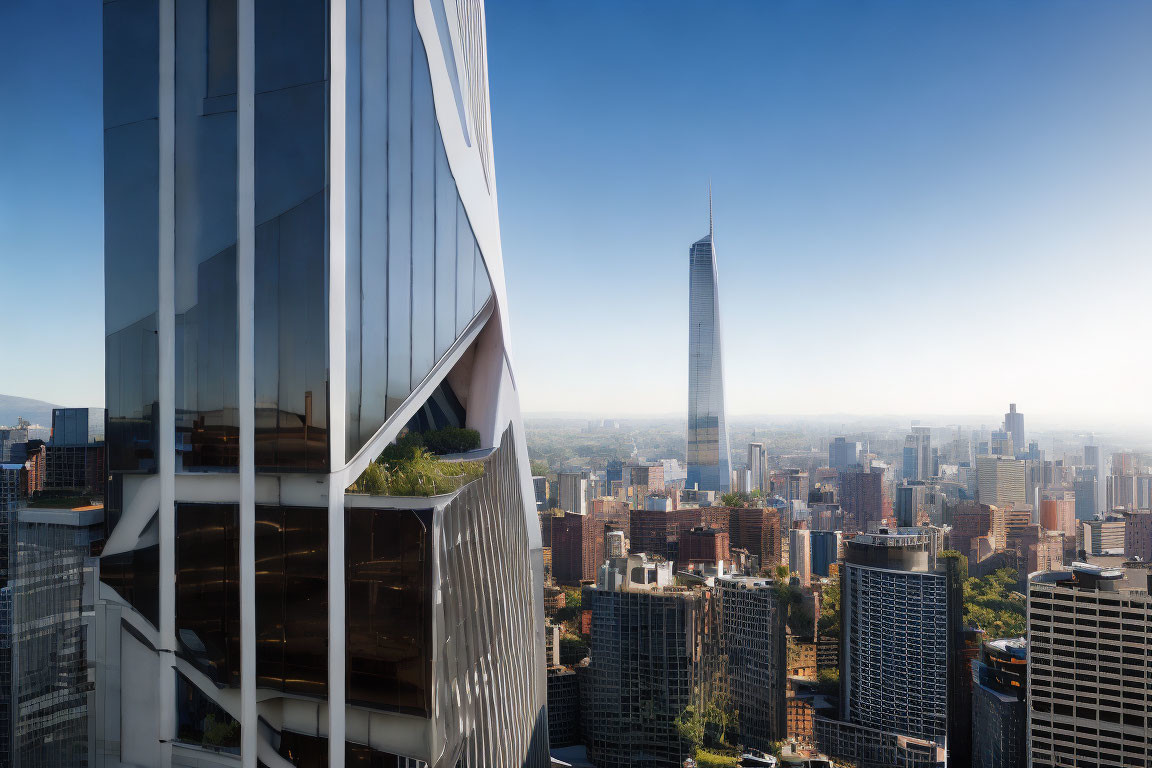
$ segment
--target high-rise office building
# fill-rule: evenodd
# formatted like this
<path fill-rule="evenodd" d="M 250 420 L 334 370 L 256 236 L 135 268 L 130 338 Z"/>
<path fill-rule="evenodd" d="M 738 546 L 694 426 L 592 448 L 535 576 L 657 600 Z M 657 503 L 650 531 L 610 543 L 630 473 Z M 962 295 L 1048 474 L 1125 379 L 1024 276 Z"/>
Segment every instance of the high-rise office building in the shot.
<path fill-rule="evenodd" d="M 828 466 L 833 469 L 842 472 L 853 466 L 859 464 L 861 446 L 859 442 L 849 442 L 843 437 L 836 437 L 829 444 L 828 452 L 829 452 Z"/>
<path fill-rule="evenodd" d="M 692 753 L 675 722 L 689 704 L 700 701 L 694 696 L 702 680 L 705 647 L 715 641 L 706 637 L 706 593 L 658 586 L 655 575 L 649 585 L 644 574 L 654 567 L 633 555 L 625 567 L 628 575 L 617 573 L 614 579 L 619 585 L 583 589 L 583 607 L 591 612 L 590 663 L 580 685 L 584 705 L 582 713 L 588 757 L 598 768 L 624 768 L 641 764 L 655 768 L 679 768 Z M 631 571 L 641 571 L 637 584 Z"/>
<path fill-rule="evenodd" d="M 43 489 L 54 495 L 77 494 L 103 495 L 106 474 L 105 410 L 94 408 L 62 408 L 52 410 L 52 435 L 45 449 L 45 466 Z"/>
<path fill-rule="evenodd" d="M 752 475 L 751 482 L 752 487 L 760 493 L 761 497 L 767 496 L 770 489 L 768 481 L 765 450 L 764 443 L 753 442 L 748 445 L 748 468 Z"/>
<path fill-rule="evenodd" d="M 1117 515 L 1106 518 L 1099 518 L 1079 523 L 1080 528 L 1077 544 L 1077 551 L 1082 550 L 1091 556 L 1112 555 L 1125 555 L 1126 537 L 1126 520 L 1121 516 Z"/>
<path fill-rule="evenodd" d="M 100 561 L 97 697 L 101 704 L 93 762 L 166 767 L 199 759 L 179 725 L 212 715 L 223 729 L 238 728 L 244 768 L 400 762 L 476 766 L 548 764 L 541 544 L 518 401 L 507 352 L 509 336 L 492 152 L 483 3 L 221 0 L 131 0 L 103 4 L 108 536 Z M 481 475 L 453 491 L 428 498 L 348 491 L 401 430 L 422 431 L 463 426 L 479 432 Z"/>
<path fill-rule="evenodd" d="M 1148 698 L 1146 668 L 1152 653 L 1152 600 L 1149 596 L 1149 578 L 1147 568 L 1107 568 L 1075 562 L 1070 569 L 1034 573 L 1028 583 L 1028 647 L 1029 763 L 1033 768 L 1054 768 L 1072 765 L 1085 768 L 1146 765 L 1152 752 L 1152 702 Z"/>
<path fill-rule="evenodd" d="M 814 576 L 826 577 L 830 575 L 830 566 L 837 562 L 842 545 L 842 532 L 838 530 L 811 530 L 809 534 L 811 542 L 811 571 Z"/>
<path fill-rule="evenodd" d="M 730 548 L 728 531 L 699 526 L 680 534 L 677 559 L 678 567 L 683 570 L 688 568 L 692 563 L 701 563 L 713 565 L 720 561 L 728 562 L 730 558 L 729 553 Z"/>
<path fill-rule="evenodd" d="M 912 426 L 911 433 L 906 436 L 903 452 L 902 477 L 906 480 L 917 480 L 928 481 L 933 475 L 933 466 L 930 428 L 922 426 Z"/>
<path fill-rule="evenodd" d="M 533 491 L 536 507 L 538 512 L 542 512 L 548 509 L 549 486 L 547 478 L 543 476 L 532 476 Z"/>
<path fill-rule="evenodd" d="M 812 567 L 812 546 L 811 531 L 807 529 L 792 528 L 789 532 L 789 557 L 788 564 L 791 574 L 798 578 L 801 587 L 811 587 Z"/>
<path fill-rule="evenodd" d="M 745 550 L 752 556 L 758 558 L 761 569 L 766 571 L 779 565 L 787 565 L 788 549 L 788 511 L 786 507 L 770 507 L 766 508 L 731 508 L 728 526 L 730 547 Z"/>
<path fill-rule="evenodd" d="M 622 471 L 622 481 L 627 485 L 636 489 L 634 495 L 642 498 L 650 493 L 656 493 L 665 491 L 664 468 L 661 463 L 654 464 L 636 464 L 626 465 Z"/>
<path fill-rule="evenodd" d="M 1100 446 L 1087 444 L 1084 448 L 1084 466 L 1093 470 L 1088 473 L 1095 479 L 1096 497 L 1095 513 L 1102 513 L 1108 511 L 1107 504 L 1106 484 L 1107 471 L 1106 460 Z"/>
<path fill-rule="evenodd" d="M 845 524 L 851 531 L 866 532 L 873 523 L 881 523 L 884 518 L 883 501 L 884 497 L 883 484 L 884 478 L 883 471 L 874 468 L 870 471 L 858 471 L 850 470 L 842 474 L 840 480 L 840 495 Z"/>
<path fill-rule="evenodd" d="M 589 478 L 585 472 L 563 472 L 558 474 L 559 495 L 559 509 L 567 513 L 582 514 L 587 513 L 589 496 Z"/>
<path fill-rule="evenodd" d="M 937 557 L 932 537 L 919 533 L 882 533 L 857 536 L 845 543 L 846 553 L 841 569 L 841 709 L 838 721 L 816 717 L 815 728 L 820 749 L 834 756 L 854 760 L 865 766 L 938 766 L 946 761 L 948 748 L 964 754 L 952 756 L 962 764 L 967 754 L 970 713 L 956 705 L 963 671 L 958 659 L 962 609 L 962 591 L 957 560 Z"/>
<path fill-rule="evenodd" d="M 970 558 L 974 548 L 978 545 L 977 541 L 983 537 L 990 537 L 990 547 L 1002 549 L 1006 546 L 1006 532 L 1003 525 L 1003 515 L 996 515 L 999 510 L 988 505 L 972 501 L 961 501 L 950 509 L 950 518 L 951 529 L 948 534 L 948 547 Z"/>
<path fill-rule="evenodd" d="M 979 456 L 977 460 L 978 485 L 977 498 L 980 503 L 1005 507 L 1015 505 L 1022 505 L 1026 503 L 1025 471 L 1025 462 L 1001 456 Z"/>
<path fill-rule="evenodd" d="M 20 458 L 13 454 L 14 450 L 18 450 L 17 446 L 29 442 L 31 423 L 22 418 L 18 418 L 16 427 L 0 427 L 0 462 L 12 463 L 15 458 Z"/>
<path fill-rule="evenodd" d="M 914 527 L 920 525 L 920 518 L 922 514 L 926 514 L 928 509 L 927 500 L 930 488 L 920 481 L 908 481 L 896 488 L 896 519 L 898 527 Z"/>
<path fill-rule="evenodd" d="M 586 513 L 565 513 L 554 517 L 551 525 L 552 573 L 555 580 L 563 584 L 576 584 L 583 580 L 595 579 L 597 570 L 607 557 L 608 531 L 627 531 L 629 527 L 629 512 L 623 502 L 610 498 L 601 498 L 593 501 Z"/>
<path fill-rule="evenodd" d="M 580 744 L 580 698 L 577 671 L 563 667 L 556 666 L 548 668 L 548 728 L 550 745 L 554 748 Z"/>
<path fill-rule="evenodd" d="M 90 545 L 104 536 L 103 511 L 98 505 L 78 508 L 25 508 L 11 512 L 6 558 L 9 565 L 7 584 L 0 592 L 0 666 L 4 679 L 3 705 L 10 713 L 3 719 L 0 743 L 10 747 L 0 755 L 0 763 L 12 766 L 63 766 L 91 765 L 89 732 L 89 712 L 88 628 L 93 590 Z"/>
<path fill-rule="evenodd" d="M 1138 477 L 1132 474 L 1123 474 L 1115 473 L 1107 476 L 1106 481 L 1106 509 L 1110 512 L 1117 510 L 1131 510 L 1137 508 L 1137 483 Z"/>
<path fill-rule="evenodd" d="M 1026 442 L 1025 435 L 1023 414 L 1017 411 L 1015 403 L 1011 403 L 1009 411 L 1004 414 L 1004 420 L 1003 425 L 1006 432 L 1010 433 L 1011 442 L 1014 456 L 1022 455 L 1025 451 Z"/>
<path fill-rule="evenodd" d="M 973 662 L 972 766 L 982 768 L 1025 768 L 1027 764 L 1027 646 L 1024 638 L 991 640 L 983 644 L 979 659 Z"/>
<path fill-rule="evenodd" d="M 728 428 L 726 417 L 718 275 L 709 195 L 709 233 L 690 247 L 689 292 L 689 386 L 686 487 L 723 492 L 730 490 L 730 454 Z"/>
<path fill-rule="evenodd" d="M 1124 555 L 1130 559 L 1139 558 L 1145 562 L 1152 562 L 1152 513 L 1144 511 L 1125 513 L 1124 542 Z"/>
<path fill-rule="evenodd" d="M 785 630 L 788 609 L 777 594 L 775 582 L 756 578 L 725 577 L 716 580 L 715 590 L 718 600 L 722 668 L 732 708 L 740 713 L 738 724 L 741 744 L 768 751 L 772 742 L 782 739 L 786 732 L 787 646 Z"/>
<path fill-rule="evenodd" d="M 799 501 L 804 504 L 808 502 L 810 487 L 810 478 L 808 472 L 794 468 L 787 468 L 771 471 L 769 477 L 771 488 L 771 493 L 783 499 L 787 502 Z"/>
<path fill-rule="evenodd" d="M 1067 538 L 1074 539 L 1077 533 L 1076 506 L 1076 501 L 1074 492 L 1062 490 L 1043 491 L 1040 502 L 1039 522 L 1047 531 L 1056 531 L 1064 533 Z"/>
<path fill-rule="evenodd" d="M 1075 502 L 1075 516 L 1078 521 L 1091 520 L 1098 512 L 1097 508 L 1099 495 L 1095 467 L 1078 470 L 1073 485 L 1073 490 Z"/>

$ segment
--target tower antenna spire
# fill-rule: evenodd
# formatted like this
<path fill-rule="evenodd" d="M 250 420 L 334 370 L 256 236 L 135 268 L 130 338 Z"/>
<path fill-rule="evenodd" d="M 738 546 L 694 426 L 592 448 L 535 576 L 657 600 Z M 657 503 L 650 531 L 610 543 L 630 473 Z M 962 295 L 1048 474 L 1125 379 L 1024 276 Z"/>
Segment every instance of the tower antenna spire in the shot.
<path fill-rule="evenodd" d="M 712 201 L 712 190 L 711 179 L 709 178 L 708 190 L 709 210 L 709 238 L 711 239 L 713 235 L 713 224 Z"/>

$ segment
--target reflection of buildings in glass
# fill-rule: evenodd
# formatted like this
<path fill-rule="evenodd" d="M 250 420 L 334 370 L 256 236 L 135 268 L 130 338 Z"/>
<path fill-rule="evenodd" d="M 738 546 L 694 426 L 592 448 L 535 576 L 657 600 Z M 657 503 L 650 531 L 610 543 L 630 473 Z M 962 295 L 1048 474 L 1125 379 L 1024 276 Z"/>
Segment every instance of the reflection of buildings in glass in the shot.
<path fill-rule="evenodd" d="M 98 505 L 74 509 L 20 508 L 5 513 L 6 584 L 0 592 L 0 671 L 5 687 L 0 745 L 0 761 L 5 765 L 89 765 L 89 698 L 85 606 L 91 583 L 86 584 L 86 574 L 91 572 L 90 544 L 103 536 L 103 511 Z"/>
<path fill-rule="evenodd" d="M 431 765 L 543 765 L 547 760 L 544 664 L 534 636 L 542 614 L 540 541 L 516 396 L 505 353 L 504 292 L 491 154 L 482 5 L 433 2 L 419 13 L 405 0 L 370 6 L 303 0 L 292 4 L 189 0 L 174 5 L 132 0 L 104 7 L 108 445 L 108 539 L 102 553 L 98 645 L 112 662 L 99 666 L 97 699 L 108 703 L 95 740 L 108 760 L 154 766 L 184 762 L 195 748 L 210 747 L 276 768 L 406 758 Z M 345 491 L 401 430 L 419 431 L 464 426 L 480 432 L 484 474 L 456 491 L 429 498 L 366 496 Z"/>
<path fill-rule="evenodd" d="M 731 486 L 729 441 L 725 409 L 721 332 L 717 274 L 710 209 L 709 233 L 690 247 L 689 314 L 689 392 L 687 458 L 688 469 L 686 487 L 727 492 Z"/>

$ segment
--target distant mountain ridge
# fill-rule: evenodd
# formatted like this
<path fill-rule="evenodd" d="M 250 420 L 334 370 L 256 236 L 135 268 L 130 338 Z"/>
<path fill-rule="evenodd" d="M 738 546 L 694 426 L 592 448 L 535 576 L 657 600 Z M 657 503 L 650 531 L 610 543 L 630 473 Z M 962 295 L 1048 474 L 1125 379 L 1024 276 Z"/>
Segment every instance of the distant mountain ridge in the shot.
<path fill-rule="evenodd" d="M 61 406 L 44 401 L 28 398 L 0 394 L 0 426 L 14 426 L 19 418 L 23 418 L 35 425 L 50 427 L 52 410 Z"/>

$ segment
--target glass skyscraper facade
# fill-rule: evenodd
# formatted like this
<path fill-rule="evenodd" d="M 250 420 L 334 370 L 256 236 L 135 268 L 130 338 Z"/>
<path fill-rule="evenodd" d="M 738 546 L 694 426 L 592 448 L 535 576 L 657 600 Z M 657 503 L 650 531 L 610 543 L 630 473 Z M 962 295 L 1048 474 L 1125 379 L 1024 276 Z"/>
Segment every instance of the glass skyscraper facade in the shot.
<path fill-rule="evenodd" d="M 710 209 L 709 233 L 691 246 L 689 253 L 689 390 L 686 487 L 727 493 L 731 486 L 729 437 L 726 419 L 718 280 Z"/>
<path fill-rule="evenodd" d="M 108 486 L 96 629 L 95 765 L 198 765 L 197 749 L 211 748 L 215 760 L 251 767 L 547 765 L 548 759 L 543 648 L 543 558 L 517 396 L 506 352 L 508 332 L 490 132 L 483 3 L 479 0 L 112 0 L 104 4 L 105 182 Z M 353 492 L 357 478 L 401 432 L 448 427 L 471 427 L 480 434 L 483 475 L 450 493 L 425 498 Z"/>

